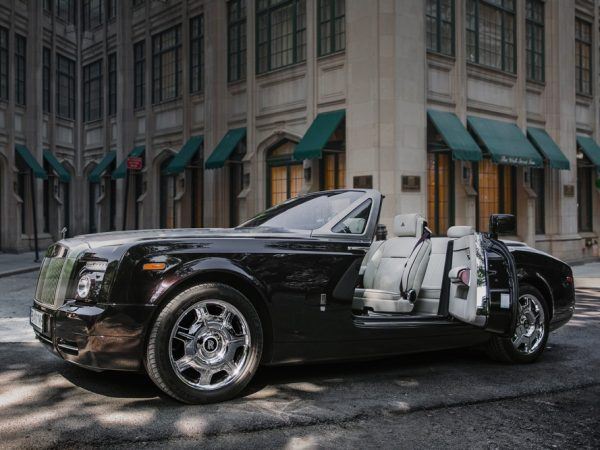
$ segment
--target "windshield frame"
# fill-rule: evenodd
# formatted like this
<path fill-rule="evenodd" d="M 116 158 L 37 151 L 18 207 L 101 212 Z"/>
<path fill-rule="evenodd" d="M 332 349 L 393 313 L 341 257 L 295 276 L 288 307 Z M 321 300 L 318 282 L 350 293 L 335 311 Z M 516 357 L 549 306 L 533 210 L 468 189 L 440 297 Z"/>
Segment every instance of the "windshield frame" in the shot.
<path fill-rule="evenodd" d="M 330 195 L 333 193 L 358 192 L 363 194 L 334 216 L 326 223 L 319 228 L 311 230 L 287 228 L 281 228 L 281 230 L 304 234 L 315 237 L 325 237 L 345 240 L 364 241 L 371 241 L 375 231 L 381 204 L 382 196 L 378 191 L 370 189 L 340 189 L 324 191 L 313 192 L 297 197 L 296 199 L 311 197 L 315 198 L 321 196 Z M 335 226 L 368 200 L 371 200 L 371 208 L 366 226 L 361 234 L 341 233 L 332 231 L 333 227 Z M 258 225 L 260 226 L 252 227 L 245 225 L 256 219 L 263 212 L 237 226 L 236 229 L 250 228 L 254 228 L 258 229 L 262 228 L 267 229 L 273 227 Z M 265 210 L 265 212 L 286 204 L 285 202 Z"/>

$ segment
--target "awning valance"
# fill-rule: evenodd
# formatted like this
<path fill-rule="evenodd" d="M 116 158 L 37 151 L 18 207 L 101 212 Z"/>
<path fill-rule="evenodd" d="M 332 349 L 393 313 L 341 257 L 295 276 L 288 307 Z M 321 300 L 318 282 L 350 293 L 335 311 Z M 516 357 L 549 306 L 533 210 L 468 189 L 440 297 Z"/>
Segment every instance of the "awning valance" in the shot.
<path fill-rule="evenodd" d="M 345 110 L 338 110 L 318 114 L 307 131 L 304 136 L 295 148 L 293 156 L 293 160 L 301 160 L 315 158 L 320 158 L 322 155 L 322 151 L 328 141 L 345 116 Z"/>
<path fill-rule="evenodd" d="M 164 170 L 165 174 L 175 174 L 180 173 L 185 170 L 186 167 L 199 149 L 203 142 L 203 135 L 190 137 L 185 144 Z"/>
<path fill-rule="evenodd" d="M 229 130 L 222 139 L 206 161 L 205 165 L 206 169 L 214 169 L 223 167 L 232 154 L 239 143 L 246 135 L 246 127 Z"/>
<path fill-rule="evenodd" d="M 35 158 L 30 152 L 26 146 L 21 144 L 15 144 L 15 150 L 16 152 L 33 172 L 33 173 L 36 178 L 47 179 L 47 175 L 43 167 L 39 164 Z"/>
<path fill-rule="evenodd" d="M 597 168 L 600 171 L 600 147 L 593 138 L 587 136 L 583 136 L 577 135 L 577 143 L 583 152 Z"/>
<path fill-rule="evenodd" d="M 144 154 L 145 150 L 145 146 L 136 146 L 121 163 L 113 173 L 112 176 L 113 179 L 125 178 L 127 174 L 127 158 L 132 157 L 140 157 Z"/>
<path fill-rule="evenodd" d="M 70 174 L 68 172 L 55 156 L 49 149 L 44 149 L 43 154 L 44 160 L 48 162 L 58 177 L 60 181 L 66 183 L 70 182 L 71 178 Z"/>
<path fill-rule="evenodd" d="M 88 177 L 88 180 L 93 183 L 99 183 L 102 176 L 109 167 L 112 164 L 116 157 L 116 151 L 112 150 L 107 153 L 100 162 L 90 173 Z"/>
<path fill-rule="evenodd" d="M 430 120 L 446 144 L 452 150 L 453 159 L 457 160 L 474 161 L 478 161 L 482 159 L 482 151 L 456 115 L 450 112 L 445 112 L 429 109 L 427 113 Z"/>
<path fill-rule="evenodd" d="M 562 170 L 570 170 L 570 163 L 566 157 L 554 141 L 544 129 L 533 127 L 527 127 L 527 134 L 529 139 L 540 153 L 543 155 L 548 162 L 550 168 Z"/>
<path fill-rule="evenodd" d="M 478 117 L 469 116 L 467 120 L 469 126 L 490 154 L 493 162 L 500 164 L 533 166 L 538 167 L 543 167 L 543 159 L 516 124 L 495 120 Z"/>

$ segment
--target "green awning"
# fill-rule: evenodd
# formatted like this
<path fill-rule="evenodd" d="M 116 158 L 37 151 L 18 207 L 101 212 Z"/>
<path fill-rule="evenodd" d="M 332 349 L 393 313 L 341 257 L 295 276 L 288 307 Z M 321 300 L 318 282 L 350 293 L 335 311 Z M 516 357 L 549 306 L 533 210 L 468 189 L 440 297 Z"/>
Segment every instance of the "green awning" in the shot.
<path fill-rule="evenodd" d="M 456 115 L 451 112 L 445 112 L 429 109 L 427 112 L 429 118 L 440 135 L 446 144 L 451 149 L 454 160 L 479 161 L 482 159 L 482 151 Z"/>
<path fill-rule="evenodd" d="M 20 156 L 33 172 L 36 178 L 47 179 L 47 174 L 43 168 L 37 161 L 27 148 L 26 146 L 20 144 L 16 144 L 15 149 L 16 153 Z"/>
<path fill-rule="evenodd" d="M 109 167 L 112 164 L 116 157 L 116 151 L 112 150 L 107 153 L 100 162 L 91 172 L 88 177 L 88 180 L 93 183 L 99 183 L 102 176 Z"/>
<path fill-rule="evenodd" d="M 499 164 L 532 166 L 539 167 L 543 167 L 543 159 L 516 124 L 495 120 L 478 117 L 469 116 L 467 119 L 468 125 L 479 139 L 491 156 L 493 162 Z"/>
<path fill-rule="evenodd" d="M 577 135 L 577 143 L 583 152 L 597 168 L 600 171 L 600 148 L 594 139 L 590 137 Z"/>
<path fill-rule="evenodd" d="M 113 173 L 112 176 L 113 179 L 125 178 L 127 174 L 127 157 L 140 157 L 144 154 L 145 150 L 145 146 L 136 146 L 121 163 Z"/>
<path fill-rule="evenodd" d="M 318 114 L 307 131 L 304 136 L 295 148 L 293 156 L 293 160 L 301 160 L 315 158 L 320 158 L 322 155 L 322 151 L 328 141 L 345 116 L 345 110 L 338 110 Z"/>
<path fill-rule="evenodd" d="M 205 165 L 206 169 L 214 169 L 223 167 L 225 163 L 230 157 L 239 143 L 246 135 L 246 127 L 229 130 L 222 139 L 206 161 Z"/>
<path fill-rule="evenodd" d="M 60 181 L 66 183 L 70 182 L 71 178 L 70 174 L 68 172 L 55 156 L 49 149 L 43 149 L 43 156 L 44 158 L 52 168 L 57 175 Z"/>
<path fill-rule="evenodd" d="M 568 160 L 554 141 L 544 129 L 533 127 L 527 127 L 527 134 L 530 140 L 539 152 L 547 159 L 549 166 L 554 169 L 565 170 L 570 170 L 570 164 Z"/>
<path fill-rule="evenodd" d="M 195 136 L 188 139 L 188 140 L 178 153 L 173 158 L 163 172 L 170 175 L 180 173 L 185 170 L 186 167 L 199 149 L 203 142 L 203 135 Z"/>

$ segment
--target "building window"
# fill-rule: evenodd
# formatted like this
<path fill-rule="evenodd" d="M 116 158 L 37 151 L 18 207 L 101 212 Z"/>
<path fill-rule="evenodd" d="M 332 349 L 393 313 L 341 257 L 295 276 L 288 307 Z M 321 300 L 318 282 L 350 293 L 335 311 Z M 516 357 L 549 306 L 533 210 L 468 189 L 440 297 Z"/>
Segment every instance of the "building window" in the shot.
<path fill-rule="evenodd" d="M 134 45 L 134 108 L 142 108 L 145 104 L 145 41 L 140 41 Z"/>
<path fill-rule="evenodd" d="M 106 6 L 107 14 L 107 19 L 110 20 L 116 18 L 117 8 L 117 0 L 106 0 L 107 4 Z"/>
<path fill-rule="evenodd" d="M 435 235 L 441 236 L 445 236 L 448 228 L 454 225 L 454 165 L 450 152 L 428 152 L 428 225 Z"/>
<path fill-rule="evenodd" d="M 153 60 L 152 74 L 153 78 L 153 103 L 157 103 L 178 97 L 180 93 L 181 65 L 181 47 L 180 26 L 175 26 L 165 31 L 153 36 L 152 40 Z"/>
<path fill-rule="evenodd" d="M 20 105 L 26 105 L 26 38 L 17 34 L 15 36 L 15 102 Z"/>
<path fill-rule="evenodd" d="M 301 161 L 296 161 L 292 159 L 293 152 L 295 145 L 289 141 L 284 141 L 269 152 L 267 160 L 267 172 L 268 176 L 267 181 L 267 207 L 276 205 L 290 198 L 298 196 L 301 190 L 303 182 L 303 166 Z"/>
<path fill-rule="evenodd" d="M 345 0 L 319 0 L 318 5 L 318 55 L 321 56 L 335 52 L 340 51 L 345 49 Z"/>
<path fill-rule="evenodd" d="M 43 0 L 43 7 L 44 11 L 48 12 L 52 12 L 52 0 Z"/>
<path fill-rule="evenodd" d="M 8 77 L 9 69 L 8 46 L 8 30 L 4 28 L 0 27 L 0 100 L 8 100 Z"/>
<path fill-rule="evenodd" d="M 82 11 L 82 25 L 84 30 L 91 30 L 99 26 L 103 23 L 103 0 L 83 0 Z"/>
<path fill-rule="evenodd" d="M 97 219 L 97 201 L 100 195 L 100 184 L 89 182 L 88 185 L 88 233 L 94 233 L 98 232 Z"/>
<path fill-rule="evenodd" d="M 526 7 L 526 51 L 527 79 L 535 81 L 544 82 L 544 3 L 540 0 L 527 0 Z"/>
<path fill-rule="evenodd" d="M 69 119 L 75 119 L 75 62 L 57 53 L 57 78 L 56 101 L 57 115 Z"/>
<path fill-rule="evenodd" d="M 515 45 L 515 0 L 467 0 L 467 57 L 468 61 L 484 65 L 509 72 L 514 73 L 516 68 Z"/>
<path fill-rule="evenodd" d="M 204 56 L 204 22 L 202 14 L 201 15 L 190 19 L 190 92 L 195 93 L 203 90 Z"/>
<path fill-rule="evenodd" d="M 577 158 L 577 186 L 578 218 L 578 230 L 581 232 L 593 232 L 593 189 L 595 168 L 587 158 Z"/>
<path fill-rule="evenodd" d="M 426 9 L 426 36 L 427 50 L 452 56 L 454 55 L 454 0 L 427 0 Z"/>
<path fill-rule="evenodd" d="M 484 159 L 476 165 L 477 173 L 475 180 L 476 184 L 475 188 L 478 193 L 477 210 L 477 229 L 482 232 L 487 232 L 489 228 L 489 219 L 492 214 L 504 213 L 507 214 L 515 214 L 516 209 L 516 180 L 515 167 L 509 166 L 500 166 L 493 163 L 489 159 Z"/>
<path fill-rule="evenodd" d="M 174 228 L 175 226 L 175 209 L 176 187 L 176 180 L 174 176 L 168 175 L 166 173 L 166 169 L 173 157 L 168 157 L 160 164 L 159 189 L 159 225 L 161 229 Z"/>
<path fill-rule="evenodd" d="M 100 119 L 102 116 L 102 103 L 103 99 L 102 90 L 102 60 L 98 60 L 83 67 L 83 94 L 84 122 L 92 121 Z"/>
<path fill-rule="evenodd" d="M 113 54 L 108 55 L 108 103 L 109 115 L 115 115 L 117 107 L 117 62 L 116 53 L 111 53 Z"/>
<path fill-rule="evenodd" d="M 56 14 L 58 18 L 70 24 L 75 24 L 75 5 L 74 0 L 56 0 Z"/>
<path fill-rule="evenodd" d="M 592 77 L 591 64 L 592 66 L 591 45 L 591 24 L 580 19 L 576 19 L 575 31 L 576 41 L 576 52 L 575 56 L 576 60 L 576 92 L 579 94 L 591 95 L 592 91 L 592 86 L 591 81 Z"/>
<path fill-rule="evenodd" d="M 246 0 L 232 0 L 228 2 L 228 81 L 231 82 L 242 80 L 246 78 Z"/>
<path fill-rule="evenodd" d="M 191 171 L 191 227 L 203 227 L 203 197 L 204 171 L 203 148 L 197 151 L 192 160 L 190 169 Z"/>
<path fill-rule="evenodd" d="M 42 93 L 43 113 L 51 113 L 51 51 L 48 47 L 44 47 L 42 57 Z"/>
<path fill-rule="evenodd" d="M 543 168 L 531 169 L 531 186 L 536 195 L 535 204 L 535 231 L 537 235 L 545 234 L 545 174 Z"/>
<path fill-rule="evenodd" d="M 306 5 L 305 0 L 259 0 L 256 13 L 257 27 L 257 73 L 265 72 L 306 60 Z"/>
<path fill-rule="evenodd" d="M 321 161 L 321 171 L 322 183 L 321 181 L 322 190 L 328 190 L 344 188 L 345 186 L 345 178 L 346 174 L 345 167 L 345 152 L 324 152 Z"/>

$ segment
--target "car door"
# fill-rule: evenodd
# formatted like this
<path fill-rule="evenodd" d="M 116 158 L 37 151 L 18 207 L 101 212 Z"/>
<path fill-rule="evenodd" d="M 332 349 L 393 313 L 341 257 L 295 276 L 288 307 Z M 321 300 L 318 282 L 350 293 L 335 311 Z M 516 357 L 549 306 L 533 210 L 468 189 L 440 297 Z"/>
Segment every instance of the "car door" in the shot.
<path fill-rule="evenodd" d="M 514 260 L 506 245 L 481 233 L 476 233 L 457 239 L 454 243 L 451 269 L 448 275 L 451 279 L 449 296 L 449 314 L 459 320 L 491 332 L 509 336 L 514 332 L 518 295 L 518 284 Z"/>

